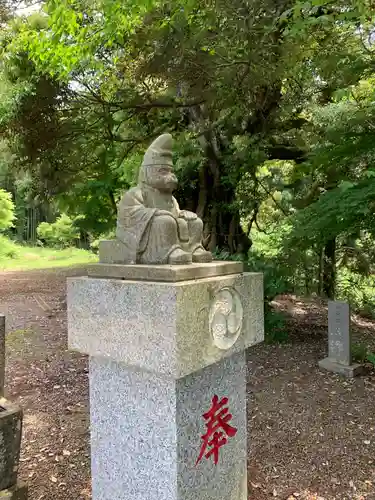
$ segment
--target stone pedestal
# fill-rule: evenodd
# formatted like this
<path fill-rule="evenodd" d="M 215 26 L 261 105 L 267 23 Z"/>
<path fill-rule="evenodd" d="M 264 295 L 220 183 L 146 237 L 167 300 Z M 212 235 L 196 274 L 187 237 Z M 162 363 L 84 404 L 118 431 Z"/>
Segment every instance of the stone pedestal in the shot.
<path fill-rule="evenodd" d="M 19 461 L 22 429 L 22 410 L 17 406 L 13 404 L 4 398 L 0 398 L 0 492 L 16 484 Z"/>
<path fill-rule="evenodd" d="M 244 349 L 263 340 L 263 280 L 261 274 L 240 272 L 239 263 L 225 263 L 183 266 L 95 266 L 89 269 L 89 277 L 68 279 L 68 313 L 69 347 L 90 355 L 90 397 L 93 500 L 245 500 L 247 500 L 246 364 Z M 205 265 L 207 277 L 202 277 Z"/>
<path fill-rule="evenodd" d="M 5 316 L 0 314 L 0 500 L 27 500 L 27 486 L 17 482 L 22 430 L 22 412 L 21 408 L 4 398 L 5 356 Z"/>
<path fill-rule="evenodd" d="M 361 364 L 352 364 L 351 347 L 350 309 L 348 303 L 336 301 L 328 301 L 328 356 L 318 363 L 320 368 L 329 371 L 351 378 L 363 374 L 364 368 Z"/>

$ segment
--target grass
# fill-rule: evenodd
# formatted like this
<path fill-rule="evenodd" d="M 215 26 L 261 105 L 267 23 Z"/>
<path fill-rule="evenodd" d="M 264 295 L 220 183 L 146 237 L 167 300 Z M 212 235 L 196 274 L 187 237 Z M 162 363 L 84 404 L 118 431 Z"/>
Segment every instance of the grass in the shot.
<path fill-rule="evenodd" d="M 96 255 L 89 251 L 75 248 L 57 249 L 26 246 L 22 246 L 17 244 L 5 237 L 0 235 L 0 271 L 9 270 L 25 270 L 76 266 L 98 261 Z"/>

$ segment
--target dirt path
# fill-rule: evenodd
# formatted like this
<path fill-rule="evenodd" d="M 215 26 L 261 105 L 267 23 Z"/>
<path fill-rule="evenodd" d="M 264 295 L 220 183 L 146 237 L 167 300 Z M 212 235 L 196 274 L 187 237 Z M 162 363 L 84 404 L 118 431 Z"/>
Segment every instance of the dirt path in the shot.
<path fill-rule="evenodd" d="M 0 312 L 7 314 L 7 370 L 6 387 L 9 397 L 18 401 L 24 409 L 24 429 L 20 476 L 30 485 L 30 500 L 73 500 L 90 498 L 90 488 L 88 417 L 88 371 L 85 357 L 67 352 L 65 285 L 67 274 L 78 274 L 77 270 L 52 271 L 0 274 Z"/>
<path fill-rule="evenodd" d="M 375 499 L 375 377 L 371 374 L 351 382 L 317 370 L 317 361 L 324 356 L 326 344 L 326 313 L 323 304 L 302 302 L 288 296 L 279 300 L 275 307 L 288 313 L 292 344 L 281 346 L 259 346 L 249 351 L 249 484 L 250 488 L 249 499 L 258 500 L 274 498 L 285 499 L 295 494 L 292 498 L 333 500 L 350 499 Z M 20 475 L 30 485 L 30 500 L 84 500 L 90 498 L 87 361 L 85 357 L 67 351 L 65 284 L 67 275 L 84 274 L 84 270 L 50 270 L 0 274 L 0 312 L 7 314 L 7 394 L 21 404 L 25 411 L 23 447 Z M 354 334 L 363 341 L 375 347 L 374 323 L 357 320 Z"/>
<path fill-rule="evenodd" d="M 297 492 L 296 498 L 343 500 L 375 499 L 375 380 L 374 373 L 351 381 L 332 374 L 324 373 L 317 369 L 317 361 L 326 356 L 327 338 L 327 309 L 324 303 L 302 302 L 292 297 L 283 297 L 275 304 L 278 309 L 289 314 L 288 329 L 293 341 L 292 345 L 274 346 L 259 346 L 249 351 L 248 362 L 250 377 L 249 428 L 251 499 L 287 498 Z M 363 342 L 375 350 L 375 324 L 356 317 L 353 327 L 353 340 Z"/>

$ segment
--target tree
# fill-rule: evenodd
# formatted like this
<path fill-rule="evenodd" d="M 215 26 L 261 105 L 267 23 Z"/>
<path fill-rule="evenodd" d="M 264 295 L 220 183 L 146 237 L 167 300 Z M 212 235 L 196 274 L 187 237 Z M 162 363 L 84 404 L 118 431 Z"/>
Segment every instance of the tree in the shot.
<path fill-rule="evenodd" d="M 123 186 L 118 165 L 120 154 L 118 142 L 112 140 L 112 132 L 107 120 L 113 120 L 100 103 L 92 103 L 83 92 L 76 92 L 63 82 L 58 81 L 48 74 L 40 73 L 29 58 L 27 52 L 18 47 L 13 53 L 10 49 L 11 44 L 20 34 L 25 22 L 16 20 L 3 35 L 3 45 L 4 51 L 2 80 L 5 99 L 0 114 L 0 130 L 13 154 L 12 161 L 7 170 L 12 172 L 14 189 L 16 179 L 22 179 L 26 171 L 31 181 L 28 194 L 28 202 L 41 213 L 39 222 L 45 220 L 50 222 L 50 213 L 54 213 L 56 208 L 70 209 L 72 215 L 86 215 L 79 219 L 82 231 L 88 231 L 96 236 L 113 225 L 116 215 L 117 190 Z M 28 21 L 28 25 L 37 31 L 43 28 L 46 19 L 36 13 Z M 82 210 L 79 214 L 75 211 L 78 207 Z"/>
<path fill-rule="evenodd" d="M 15 208 L 10 193 L 9 193 L 2 189 L 0 189 L 0 232 L 10 228 L 12 226 L 15 219 L 14 208 Z"/>
<path fill-rule="evenodd" d="M 74 221 L 68 216 L 63 214 L 57 218 L 56 222 L 52 223 L 43 222 L 38 226 L 37 233 L 40 239 L 45 241 L 49 246 L 64 247 L 72 246 L 75 241 L 79 239 L 79 233 L 78 228 L 74 225 Z"/>
<path fill-rule="evenodd" d="M 6 43 L 6 55 L 31 71 L 33 82 L 17 110 L 11 129 L 16 132 L 28 163 L 33 163 L 33 175 L 51 196 L 56 196 L 71 210 L 77 201 L 89 211 L 96 192 L 100 200 L 104 199 L 103 212 L 107 221 L 113 220 L 119 190 L 133 182 L 123 167 L 134 173 L 134 164 L 124 160 L 137 157 L 156 135 L 168 130 L 178 138 L 176 158 L 181 185 L 178 195 L 183 204 L 196 211 L 205 221 L 206 244 L 212 249 L 216 247 L 244 254 L 251 243 L 247 235 L 259 216 L 259 206 L 274 188 L 273 183 L 259 178 L 257 168 L 268 160 L 293 160 L 296 166 L 294 178 L 280 188 L 294 197 L 293 208 L 299 210 L 316 201 L 325 184 L 328 170 L 309 167 L 312 150 L 317 148 L 319 129 L 312 121 L 313 107 L 325 107 L 336 91 L 353 84 L 371 70 L 372 58 L 362 36 L 369 24 L 370 3 L 350 1 L 302 2 L 289 0 L 209 2 L 202 7 L 197 1 L 161 2 L 138 2 L 106 0 L 100 3 L 68 0 L 57 2 L 51 0 L 46 3 L 46 16 L 35 25 L 35 18 L 17 26 L 17 34 Z M 39 117 L 40 129 L 35 141 L 28 140 L 33 122 Z M 245 234 L 241 221 L 245 217 L 248 223 Z"/>
<path fill-rule="evenodd" d="M 189 181 L 195 185 L 190 202 L 206 222 L 207 241 L 211 249 L 216 247 L 227 248 L 232 252 L 246 251 L 250 243 L 240 224 L 241 212 L 235 198 L 236 185 L 245 171 L 254 169 L 261 147 L 264 157 L 276 150 L 292 155 L 301 154 L 276 143 L 268 144 L 267 136 L 276 124 L 277 111 L 282 98 L 281 83 L 287 48 L 282 46 L 283 32 L 277 21 L 291 2 L 286 0 L 277 3 L 269 1 L 222 3 L 219 8 L 211 2 L 202 10 L 196 2 L 184 2 L 168 5 L 155 3 L 140 5 L 141 15 L 130 2 L 103 2 L 102 6 L 81 4 L 47 2 L 50 19 L 49 27 L 41 33 L 24 32 L 20 38 L 23 43 L 27 40 L 27 49 L 40 69 L 64 80 L 75 79 L 86 91 L 85 99 L 94 106 L 101 106 L 108 117 L 108 129 L 114 141 L 120 141 L 132 149 L 149 141 L 157 134 L 167 130 L 184 136 L 184 142 L 198 141 L 202 161 L 189 171 L 193 177 Z"/>

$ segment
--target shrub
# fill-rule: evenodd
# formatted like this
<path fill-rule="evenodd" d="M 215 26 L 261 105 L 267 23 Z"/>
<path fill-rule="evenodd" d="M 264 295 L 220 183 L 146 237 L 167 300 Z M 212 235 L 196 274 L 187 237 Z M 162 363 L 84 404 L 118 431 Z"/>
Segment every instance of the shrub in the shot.
<path fill-rule="evenodd" d="M 265 342 L 269 344 L 278 343 L 284 343 L 288 342 L 289 338 L 287 329 L 287 325 L 285 315 L 280 312 L 276 311 L 271 308 L 267 302 L 265 304 L 265 319 L 264 323 L 265 333 Z"/>
<path fill-rule="evenodd" d="M 349 302 L 353 310 L 365 317 L 372 319 L 375 317 L 375 277 L 372 275 L 365 275 L 354 272 L 347 268 L 343 267 L 338 271 L 336 297 L 339 300 L 343 300 Z"/>
<path fill-rule="evenodd" d="M 286 326 L 286 320 L 283 314 L 272 309 L 270 303 L 276 296 L 288 293 L 292 291 L 292 285 L 288 280 L 282 268 L 278 263 L 277 257 L 271 258 L 262 255 L 253 250 L 250 250 L 247 266 L 249 271 L 256 272 L 262 272 L 264 277 L 264 287 L 265 339 L 266 343 L 284 343 L 288 341 L 288 334 Z"/>
<path fill-rule="evenodd" d="M 79 238 L 79 229 L 74 225 L 74 221 L 68 216 L 63 214 L 53 223 L 44 222 L 38 225 L 37 231 L 38 237 L 49 246 L 61 248 L 72 246 Z"/>
<path fill-rule="evenodd" d="M 355 343 L 351 345 L 351 349 L 352 359 L 357 362 L 360 363 L 364 363 L 366 360 L 368 352 L 367 346 L 363 344 L 359 343 Z"/>
<path fill-rule="evenodd" d="M 274 311 L 269 303 L 278 295 L 288 293 L 292 290 L 292 286 L 286 278 L 277 262 L 277 258 L 266 257 L 253 250 L 250 250 L 247 262 L 247 270 L 251 272 L 262 272 L 264 277 L 264 304 L 265 326 L 265 341 L 268 343 L 283 343 L 288 341 L 288 333 L 286 327 L 286 323 L 285 316 L 281 313 Z M 224 252 L 214 252 L 214 258 L 221 260 L 242 260 L 239 256 L 234 255 Z"/>
<path fill-rule="evenodd" d="M 367 362 L 372 364 L 375 368 L 375 353 L 371 352 L 366 345 L 355 343 L 351 345 L 351 349 L 352 359 L 357 362 L 359 363 L 363 363 Z"/>
<path fill-rule="evenodd" d="M 267 258 L 254 251 L 250 251 L 247 265 L 248 270 L 252 272 L 262 272 L 264 276 L 264 295 L 266 302 L 270 302 L 278 295 L 289 293 L 293 291 L 292 285 L 290 283 L 286 274 L 282 272 L 282 268 L 278 264 L 277 260 Z"/>
<path fill-rule="evenodd" d="M 4 236 L 0 234 L 0 261 L 4 259 L 11 259 L 16 258 L 19 254 L 19 248 L 15 243 Z"/>
<path fill-rule="evenodd" d="M 111 231 L 104 234 L 101 234 L 98 238 L 91 242 L 90 246 L 91 250 L 95 253 L 98 253 L 99 245 L 100 241 L 103 240 L 108 240 L 115 239 L 115 231 Z"/>
<path fill-rule="evenodd" d="M 15 207 L 10 193 L 0 188 L 0 231 L 8 229 L 12 226 L 15 219 Z"/>

